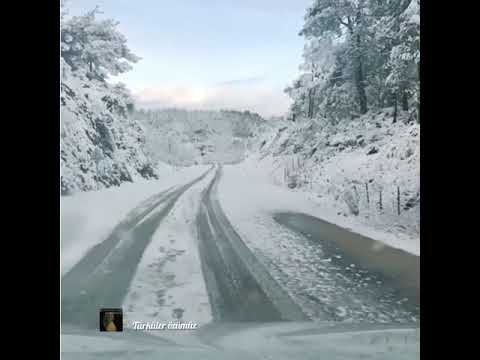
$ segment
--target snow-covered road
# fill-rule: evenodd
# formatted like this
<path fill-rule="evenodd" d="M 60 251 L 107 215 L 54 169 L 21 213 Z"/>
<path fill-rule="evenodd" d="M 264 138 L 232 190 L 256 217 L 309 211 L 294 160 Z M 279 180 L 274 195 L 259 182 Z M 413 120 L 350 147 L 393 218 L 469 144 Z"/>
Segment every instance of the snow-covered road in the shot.
<path fill-rule="evenodd" d="M 202 180 L 208 173 L 208 171 L 200 177 L 187 184 L 160 193 L 148 199 L 129 214 L 126 219 L 117 226 L 106 240 L 95 246 L 62 278 L 61 287 L 61 318 L 63 323 L 89 329 L 98 328 L 98 312 L 100 308 L 109 307 L 121 307 L 143 253 L 160 223 L 169 212 L 180 196 L 189 188 L 197 182 Z"/>
<path fill-rule="evenodd" d="M 261 323 L 244 322 L 242 323 L 219 323 L 203 328 L 195 334 L 185 333 L 175 335 L 176 343 L 157 336 L 152 336 L 148 333 L 126 332 L 119 334 L 114 333 L 82 332 L 64 334 L 62 341 L 62 359 L 117 359 L 134 360 L 167 359 L 190 360 L 194 359 L 205 360 L 316 360 L 320 359 L 337 360 L 367 359 L 372 360 L 420 360 L 420 331 L 416 327 L 401 325 L 352 325 L 305 322 L 291 322 Z"/>
<path fill-rule="evenodd" d="M 80 349 L 91 349 L 93 358 L 102 353 L 103 342 L 117 339 L 98 331 L 98 309 L 108 307 L 123 307 L 125 316 L 123 342 L 148 347 L 147 352 L 164 347 L 180 346 L 188 355 L 191 348 L 198 350 L 225 348 L 235 351 L 240 350 L 232 339 L 244 337 L 245 329 L 238 333 L 238 326 L 245 321 L 254 321 L 259 331 L 273 322 L 284 331 L 300 328 L 305 330 L 307 341 L 312 346 L 311 335 L 318 336 L 318 327 L 322 328 L 321 337 L 326 340 L 324 324 L 343 324 L 356 333 L 371 329 L 372 324 L 389 324 L 411 335 L 418 327 L 419 303 L 418 256 L 374 242 L 338 227 L 333 230 L 321 220 L 298 212 L 299 208 L 275 203 L 258 205 L 263 200 L 258 191 L 271 191 L 265 184 L 248 183 L 237 173 L 238 165 L 198 170 L 196 177 L 180 177 L 176 184 L 144 199 L 104 239 L 93 246 L 64 274 L 61 281 L 62 351 L 69 358 L 82 358 Z M 140 341 L 139 332 L 133 330 L 132 321 L 156 321 L 167 322 L 177 319 L 199 323 L 199 329 L 191 332 L 158 331 L 145 334 L 144 340 Z M 416 353 L 417 345 L 405 344 L 409 354 Z M 270 343 L 256 344 L 271 352 Z M 248 338 L 258 330 L 254 327 L 246 332 Z M 362 325 L 361 329 L 350 327 L 353 323 Z M 221 328 L 236 335 L 217 332 Z M 330 346 L 327 353 L 334 360 L 332 350 Z M 231 199 L 244 198 L 234 204 Z M 256 189 L 250 193 L 245 189 Z"/>
<path fill-rule="evenodd" d="M 218 321 L 252 321 L 263 322 L 285 320 L 295 320 L 299 321 L 308 319 L 301 309 L 272 277 L 268 271 L 243 242 L 231 225 L 224 213 L 216 197 L 216 190 L 221 174 L 221 168 L 219 168 L 215 177 L 205 191 L 197 220 L 200 251 L 206 283 L 209 293 L 214 319 Z"/>

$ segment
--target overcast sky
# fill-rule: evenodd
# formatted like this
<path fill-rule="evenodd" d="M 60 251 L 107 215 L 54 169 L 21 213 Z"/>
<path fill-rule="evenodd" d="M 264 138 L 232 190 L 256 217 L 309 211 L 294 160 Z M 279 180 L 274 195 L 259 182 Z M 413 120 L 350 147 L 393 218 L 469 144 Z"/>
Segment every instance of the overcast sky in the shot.
<path fill-rule="evenodd" d="M 132 91 L 139 107 L 155 108 L 172 106 L 199 109 L 212 109 L 225 108 L 256 111 L 265 116 L 279 115 L 287 111 L 290 101 L 282 90 L 297 76 L 303 47 L 303 40 L 298 34 L 302 25 L 305 10 L 312 0 L 92 0 L 71 0 L 67 3 L 72 15 L 84 13 L 99 4 L 105 15 L 120 21 L 119 27 L 128 39 L 128 43 L 133 52 L 142 58 L 131 71 L 114 79 L 125 83 Z"/>

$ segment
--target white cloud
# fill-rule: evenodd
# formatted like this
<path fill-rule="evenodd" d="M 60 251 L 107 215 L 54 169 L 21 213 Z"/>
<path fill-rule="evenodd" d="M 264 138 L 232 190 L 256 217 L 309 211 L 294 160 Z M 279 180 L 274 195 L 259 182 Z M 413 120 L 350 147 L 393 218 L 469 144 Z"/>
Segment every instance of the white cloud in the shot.
<path fill-rule="evenodd" d="M 290 104 L 290 99 L 280 90 L 265 85 L 260 83 L 256 84 L 249 82 L 235 84 L 232 82 L 226 82 L 223 86 L 222 84 L 211 86 L 169 86 L 143 89 L 134 92 L 138 107 L 145 108 L 164 108 L 175 107 L 188 109 L 209 110 L 227 109 L 240 110 L 248 110 L 256 112 L 263 116 L 267 117 L 275 115 L 282 115 L 287 111 Z"/>

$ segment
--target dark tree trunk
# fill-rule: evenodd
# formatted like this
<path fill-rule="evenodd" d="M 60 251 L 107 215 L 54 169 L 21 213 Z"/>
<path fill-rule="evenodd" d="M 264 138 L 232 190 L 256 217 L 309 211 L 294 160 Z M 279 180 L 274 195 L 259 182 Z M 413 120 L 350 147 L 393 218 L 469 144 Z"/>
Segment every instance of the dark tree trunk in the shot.
<path fill-rule="evenodd" d="M 404 90 L 402 93 L 402 109 L 403 111 L 407 111 L 409 110 L 408 99 L 408 93 Z"/>
<path fill-rule="evenodd" d="M 368 110 L 367 103 L 367 99 L 365 90 L 364 85 L 363 73 L 361 60 L 358 60 L 359 62 L 357 66 L 355 82 L 357 90 L 359 101 L 360 110 L 361 114 L 365 114 Z"/>
<path fill-rule="evenodd" d="M 397 92 L 395 92 L 394 97 L 394 108 L 393 119 L 393 123 L 396 123 L 397 119 L 398 111 L 398 99 Z"/>
<path fill-rule="evenodd" d="M 360 54 L 357 54 L 355 74 L 355 84 L 357 91 L 360 109 L 361 114 L 365 114 L 368 110 L 367 103 L 367 98 L 365 90 L 364 79 L 362 58 Z M 359 34 L 356 37 L 357 47 L 357 51 L 360 51 L 360 47 L 361 43 Z"/>
<path fill-rule="evenodd" d="M 308 96 L 308 118 L 313 118 L 313 89 L 309 89 Z"/>

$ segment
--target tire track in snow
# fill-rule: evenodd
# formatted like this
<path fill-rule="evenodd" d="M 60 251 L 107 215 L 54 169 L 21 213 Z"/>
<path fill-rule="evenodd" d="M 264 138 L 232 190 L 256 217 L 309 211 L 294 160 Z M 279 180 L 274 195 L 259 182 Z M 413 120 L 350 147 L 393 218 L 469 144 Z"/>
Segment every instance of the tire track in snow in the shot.
<path fill-rule="evenodd" d="M 121 307 L 138 264 L 145 249 L 151 240 L 152 236 L 162 220 L 170 211 L 180 196 L 193 185 L 205 178 L 212 168 L 191 182 L 179 187 L 169 189 L 149 198 L 132 211 L 112 232 L 108 238 L 88 251 L 87 253 L 61 280 L 61 323 L 77 326 L 81 328 L 98 328 L 98 310 L 103 307 Z M 162 209 L 156 213 L 154 212 L 160 205 L 164 205 Z"/>
<path fill-rule="evenodd" d="M 255 321 L 262 322 L 288 320 L 308 320 L 306 316 L 299 307 L 271 276 L 265 267 L 257 259 L 235 231 L 224 214 L 216 197 L 216 187 L 221 175 L 221 168 L 219 168 L 214 178 L 202 196 L 202 201 L 197 221 L 199 240 L 199 248 L 204 276 L 209 294 L 214 320 L 219 321 Z"/>

